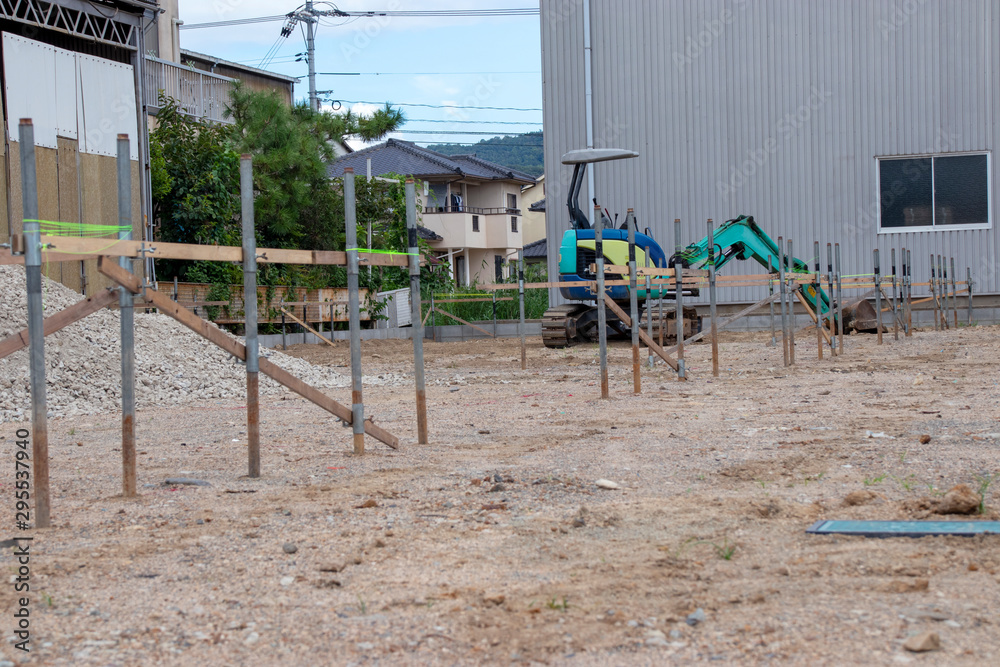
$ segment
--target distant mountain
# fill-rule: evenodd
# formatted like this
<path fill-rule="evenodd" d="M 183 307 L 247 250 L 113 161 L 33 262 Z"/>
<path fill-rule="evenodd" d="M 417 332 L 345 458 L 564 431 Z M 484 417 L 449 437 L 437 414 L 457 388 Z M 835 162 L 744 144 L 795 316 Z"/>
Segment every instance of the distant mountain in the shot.
<path fill-rule="evenodd" d="M 542 143 L 543 133 L 539 131 L 524 134 L 499 136 L 483 140 L 475 144 L 459 146 L 451 145 L 429 145 L 429 149 L 447 155 L 474 154 L 478 157 L 538 177 L 544 173 L 544 164 Z"/>

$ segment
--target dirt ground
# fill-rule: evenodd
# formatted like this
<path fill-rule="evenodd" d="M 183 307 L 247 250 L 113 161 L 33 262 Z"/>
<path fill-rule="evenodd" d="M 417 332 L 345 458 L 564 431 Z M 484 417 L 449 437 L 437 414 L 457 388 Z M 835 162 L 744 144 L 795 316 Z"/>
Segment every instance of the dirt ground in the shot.
<path fill-rule="evenodd" d="M 499 664 L 642 665 L 705 663 L 819 665 L 912 663 L 969 665 L 1000 664 L 1000 536 L 870 539 L 811 535 L 804 531 L 818 519 L 966 519 L 931 514 L 949 488 L 966 483 L 977 494 L 986 476 L 1000 471 L 997 369 L 1000 353 L 997 327 L 977 327 L 945 332 L 924 331 L 877 347 L 873 336 L 850 336 L 844 357 L 817 361 L 815 338 L 799 336 L 795 367 L 787 368 L 766 334 L 731 334 L 721 342 L 721 377 L 712 379 L 709 345 L 687 349 L 691 380 L 680 384 L 663 364 L 642 372 L 642 395 L 632 395 L 630 347 L 617 344 L 611 351 L 611 400 L 600 401 L 596 346 L 551 351 L 528 339 L 528 371 L 520 371 L 517 339 L 426 345 L 430 445 L 416 445 L 413 385 L 366 387 L 366 413 L 403 440 L 400 452 L 369 439 L 364 457 L 352 455 L 350 429 L 294 395 L 262 402 L 263 478 L 246 479 L 245 410 L 238 401 L 203 401 L 181 409 L 148 409 L 138 412 L 140 499 L 120 497 L 120 415 L 111 414 L 50 421 L 53 529 L 31 531 L 31 654 L 0 643 L 0 655 L 17 663 L 75 665 L 227 664 L 448 665 Z M 374 340 L 363 345 L 365 373 L 413 373 L 411 342 Z M 348 350 L 298 345 L 291 354 L 348 372 Z M 13 460 L 0 484 L 3 523 L 13 532 Z M 941 648 L 928 654 L 906 651 L 903 641 L 927 630 L 938 634 Z M 986 513 L 967 518 L 998 519 L 1000 492 L 986 487 Z M 2 424 L 3 450 L 13 459 L 16 424 Z M 0 607 L 12 611 L 18 597 L 11 584 L 0 588 Z M 211 486 L 164 485 L 171 476 L 206 480 Z M 3 638 L 12 637 L 13 617 L 4 613 Z M 619 489 L 601 489 L 596 480 L 611 480 Z M 347 389 L 330 394 L 349 404 Z"/>

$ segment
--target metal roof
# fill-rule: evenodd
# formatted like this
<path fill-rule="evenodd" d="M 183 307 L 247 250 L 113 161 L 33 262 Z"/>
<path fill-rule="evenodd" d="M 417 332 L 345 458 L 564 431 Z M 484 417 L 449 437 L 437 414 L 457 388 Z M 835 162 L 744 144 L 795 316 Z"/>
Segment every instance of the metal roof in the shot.
<path fill-rule="evenodd" d="M 285 75 L 237 63 L 219 58 L 211 55 L 199 53 L 186 49 L 181 49 L 182 60 L 186 58 L 211 64 L 223 65 L 227 68 L 246 72 L 265 77 L 292 83 L 297 83 L 300 79 L 295 77 Z"/>

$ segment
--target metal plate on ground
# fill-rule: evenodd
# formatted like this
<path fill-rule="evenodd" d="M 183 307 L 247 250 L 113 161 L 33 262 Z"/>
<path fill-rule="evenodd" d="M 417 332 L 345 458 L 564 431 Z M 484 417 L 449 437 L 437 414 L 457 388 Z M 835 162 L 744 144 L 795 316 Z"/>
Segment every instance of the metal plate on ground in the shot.
<path fill-rule="evenodd" d="M 870 537 L 919 537 L 945 535 L 964 536 L 969 537 L 981 534 L 1000 534 L 1000 521 L 867 521 L 845 520 L 827 520 L 815 522 L 806 532 L 813 534 L 840 534 Z"/>

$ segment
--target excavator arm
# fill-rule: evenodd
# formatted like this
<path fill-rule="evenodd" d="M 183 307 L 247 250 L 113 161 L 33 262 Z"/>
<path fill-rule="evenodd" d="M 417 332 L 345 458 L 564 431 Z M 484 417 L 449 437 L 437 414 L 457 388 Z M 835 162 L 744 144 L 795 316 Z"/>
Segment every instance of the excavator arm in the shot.
<path fill-rule="evenodd" d="M 714 234 L 716 262 L 716 270 L 720 269 L 733 259 L 745 260 L 754 259 L 763 266 L 768 267 L 775 271 L 778 267 L 779 257 L 783 261 L 786 272 L 814 274 L 807 263 L 781 252 L 776 243 L 757 225 L 752 216 L 741 216 L 725 223 Z M 708 237 L 688 246 L 682 251 L 669 259 L 669 266 L 673 266 L 678 260 L 686 267 L 700 269 L 708 266 Z M 832 301 L 819 285 L 814 282 L 802 289 L 803 295 L 815 313 L 817 297 L 822 302 L 823 312 L 830 312 Z"/>

